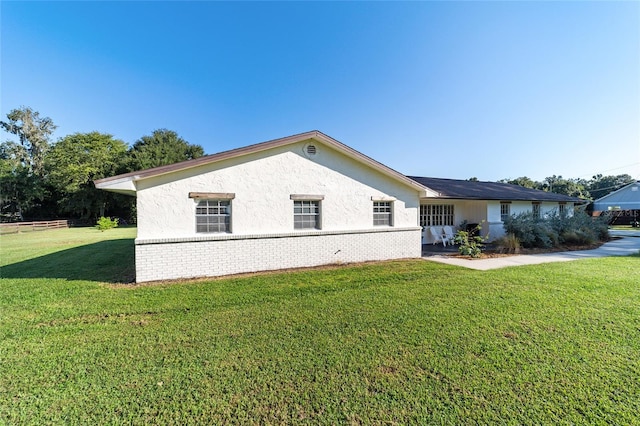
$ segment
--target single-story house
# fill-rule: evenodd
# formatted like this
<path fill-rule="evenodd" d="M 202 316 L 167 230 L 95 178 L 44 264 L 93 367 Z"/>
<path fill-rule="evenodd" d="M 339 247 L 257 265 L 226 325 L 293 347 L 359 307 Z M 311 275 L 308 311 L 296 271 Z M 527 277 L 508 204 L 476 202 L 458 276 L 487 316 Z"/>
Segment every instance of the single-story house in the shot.
<path fill-rule="evenodd" d="M 613 216 L 614 223 L 623 224 L 628 224 L 640 220 L 640 180 L 629 184 L 613 192 L 594 201 L 593 206 L 593 211 L 596 216 L 606 211 Z"/>
<path fill-rule="evenodd" d="M 425 231 L 431 227 L 456 226 L 463 222 L 487 222 L 490 235 L 500 236 L 503 216 L 531 209 L 538 212 L 559 208 L 572 209 L 578 199 L 504 184 L 415 177 L 408 177 L 318 131 L 312 131 L 174 164 L 124 174 L 95 181 L 96 188 L 137 196 L 137 233 L 135 242 L 136 278 L 138 282 L 207 276 L 217 276 L 249 272 L 352 262 L 420 257 L 423 244 L 432 237 Z"/>

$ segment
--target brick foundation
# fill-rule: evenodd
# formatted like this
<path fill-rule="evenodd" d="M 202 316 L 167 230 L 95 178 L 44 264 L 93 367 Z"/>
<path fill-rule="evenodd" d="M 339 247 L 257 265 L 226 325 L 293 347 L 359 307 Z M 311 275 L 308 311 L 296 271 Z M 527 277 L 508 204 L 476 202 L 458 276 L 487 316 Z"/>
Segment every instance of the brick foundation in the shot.
<path fill-rule="evenodd" d="M 154 240 L 136 240 L 136 281 L 140 282 L 186 278 L 220 276 L 241 273 L 331 264 L 406 258 L 417 258 L 421 256 L 421 228 L 389 228 L 358 231 L 299 233 L 271 235 L 225 235 L 178 239 Z"/>

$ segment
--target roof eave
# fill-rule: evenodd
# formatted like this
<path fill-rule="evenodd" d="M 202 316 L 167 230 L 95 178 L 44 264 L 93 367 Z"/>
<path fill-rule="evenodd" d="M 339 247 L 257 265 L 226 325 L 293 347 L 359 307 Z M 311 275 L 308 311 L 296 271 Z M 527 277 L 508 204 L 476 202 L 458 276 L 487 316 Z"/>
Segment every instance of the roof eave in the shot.
<path fill-rule="evenodd" d="M 95 187 L 98 189 L 119 193 L 131 196 L 136 196 L 137 189 L 135 183 L 135 176 L 129 176 L 122 178 L 118 179 L 114 179 L 108 178 L 96 180 L 94 182 Z"/>
<path fill-rule="evenodd" d="M 420 198 L 435 199 L 455 200 L 472 201 L 511 201 L 534 202 L 571 202 L 575 204 L 579 204 L 588 203 L 588 200 L 575 199 L 555 200 L 550 199 L 518 198 L 502 198 L 480 197 L 473 197 L 455 196 L 437 195 L 439 196 L 425 197 Z"/>

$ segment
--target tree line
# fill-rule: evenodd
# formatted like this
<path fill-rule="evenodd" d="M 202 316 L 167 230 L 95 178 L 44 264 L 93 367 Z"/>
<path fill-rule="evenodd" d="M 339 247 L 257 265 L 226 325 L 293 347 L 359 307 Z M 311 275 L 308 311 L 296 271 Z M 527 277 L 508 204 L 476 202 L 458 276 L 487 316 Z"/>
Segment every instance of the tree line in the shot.
<path fill-rule="evenodd" d="M 514 179 L 503 179 L 498 182 L 513 184 L 529 188 L 562 194 L 587 200 L 595 200 L 600 198 L 635 181 L 633 177 L 627 174 L 603 176 L 602 174 L 598 174 L 589 179 L 572 179 L 554 175 L 550 177 L 546 177 L 542 182 L 535 181 L 527 177 L 521 177 Z"/>
<path fill-rule="evenodd" d="M 16 139 L 0 143 L 0 218 L 4 221 L 46 219 L 63 217 L 91 221 L 101 216 L 118 216 L 127 220 L 135 219 L 135 198 L 96 189 L 92 181 L 118 174 L 164 165 L 204 156 L 203 146 L 188 143 L 175 132 L 167 129 L 159 129 L 138 139 L 129 147 L 127 143 L 108 134 L 98 132 L 76 133 L 65 136 L 53 143 L 50 138 L 57 127 L 51 118 L 45 117 L 28 107 L 22 107 L 8 112 L 6 121 L 0 121 L 0 127 Z"/>
<path fill-rule="evenodd" d="M 132 171 L 141 170 L 204 156 L 203 146 L 188 143 L 173 130 L 159 129 L 135 141 L 131 146 L 109 134 L 95 132 L 70 134 L 52 143 L 51 136 L 57 127 L 51 118 L 45 117 L 28 107 L 22 107 L 8 112 L 6 121 L 0 121 L 0 127 L 18 140 L 8 140 L 0 144 L 0 217 L 2 221 L 33 219 L 49 219 L 63 217 L 92 221 L 101 216 L 118 216 L 128 220 L 135 219 L 135 199 L 124 195 L 98 190 L 93 185 L 94 180 Z M 589 200 L 597 199 L 633 181 L 631 176 L 624 174 L 615 176 L 596 175 L 589 179 L 566 179 L 561 176 L 550 176 L 540 182 L 524 177 L 498 181 L 562 194 Z"/>

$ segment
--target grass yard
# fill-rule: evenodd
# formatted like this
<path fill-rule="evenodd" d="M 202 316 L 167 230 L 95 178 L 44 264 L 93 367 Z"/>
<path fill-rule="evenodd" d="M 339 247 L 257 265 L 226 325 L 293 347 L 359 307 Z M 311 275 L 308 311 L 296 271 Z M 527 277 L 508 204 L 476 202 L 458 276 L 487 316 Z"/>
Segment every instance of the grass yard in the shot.
<path fill-rule="evenodd" d="M 592 259 L 481 272 L 416 260 L 152 286 L 114 285 L 131 279 L 134 229 L 116 229 L 102 233 L 88 228 L 2 236 L 0 294 L 0 424 L 253 424 L 311 423 L 316 424 L 638 424 L 640 408 L 640 257 Z"/>

